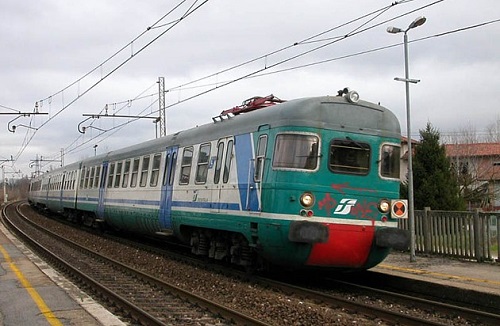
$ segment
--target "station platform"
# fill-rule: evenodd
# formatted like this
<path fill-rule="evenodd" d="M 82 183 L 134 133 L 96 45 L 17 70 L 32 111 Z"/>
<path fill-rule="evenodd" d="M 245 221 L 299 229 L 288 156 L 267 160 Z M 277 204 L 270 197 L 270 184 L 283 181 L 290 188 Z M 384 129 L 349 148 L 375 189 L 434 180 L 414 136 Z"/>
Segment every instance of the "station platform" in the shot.
<path fill-rule="evenodd" d="M 127 325 L 83 292 L 36 256 L 17 239 L 0 222 L 0 326 L 29 325 L 103 325 L 120 326 Z"/>
<path fill-rule="evenodd" d="M 422 280 L 460 288 L 498 295 L 500 301 L 500 263 L 496 262 L 486 262 L 480 263 L 472 261 L 466 261 L 444 257 L 428 256 L 429 257 L 416 255 L 415 262 L 411 262 L 409 253 L 392 252 L 381 264 L 369 270 Z"/>

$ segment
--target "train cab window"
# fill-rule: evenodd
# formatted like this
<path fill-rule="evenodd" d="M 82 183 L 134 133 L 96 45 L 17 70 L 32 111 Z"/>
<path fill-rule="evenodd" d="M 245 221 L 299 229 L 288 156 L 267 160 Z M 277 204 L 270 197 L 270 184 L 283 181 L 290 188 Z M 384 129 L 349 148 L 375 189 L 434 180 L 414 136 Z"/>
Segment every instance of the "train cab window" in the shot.
<path fill-rule="evenodd" d="M 366 143 L 362 143 L 349 139 L 335 139 L 330 143 L 329 162 L 329 167 L 332 172 L 339 173 L 361 175 L 366 175 L 369 173 L 370 163 L 370 146 Z"/>
<path fill-rule="evenodd" d="M 109 165 L 108 174 L 108 179 L 107 188 L 111 188 L 113 186 L 113 182 L 114 170 L 115 165 L 116 164 L 112 163 Z"/>
<path fill-rule="evenodd" d="M 274 152 L 273 163 L 273 168 L 295 169 L 314 170 L 317 168 L 318 162 L 318 151 L 319 137 L 314 135 L 306 134 L 286 133 L 277 135 Z"/>
<path fill-rule="evenodd" d="M 229 179 L 231 165 L 233 153 L 233 140 L 229 140 L 227 146 L 226 155 L 224 167 L 223 178 L 223 183 L 227 183 Z"/>
<path fill-rule="evenodd" d="M 195 180 L 196 183 L 201 184 L 206 183 L 206 182 L 208 171 L 211 146 L 210 142 L 209 144 L 204 144 L 200 145 L 200 147 L 198 157 L 197 168 Z"/>
<path fill-rule="evenodd" d="M 255 163 L 254 180 L 256 182 L 261 182 L 262 180 L 262 176 L 264 169 L 265 155 L 267 147 L 267 135 L 264 135 L 260 136 L 258 141 L 256 155 Z"/>
<path fill-rule="evenodd" d="M 158 183 L 160 167 L 161 159 L 161 153 L 160 155 L 159 153 L 154 155 L 153 160 L 152 171 L 150 181 L 150 186 L 152 187 L 156 187 Z"/>
<path fill-rule="evenodd" d="M 130 159 L 129 159 L 125 161 L 123 175 L 122 186 L 123 188 L 127 188 L 128 186 L 130 170 L 130 163 L 131 163 Z"/>
<path fill-rule="evenodd" d="M 183 155 L 181 163 L 181 173 L 180 177 L 179 184 L 187 184 L 189 183 L 191 167 L 193 154 L 193 147 L 185 147 L 183 151 Z"/>
<path fill-rule="evenodd" d="M 222 167 L 222 160 L 224 152 L 224 145 L 225 145 L 223 141 L 220 141 L 218 144 L 217 148 L 217 152 L 215 168 L 214 177 L 214 184 L 218 184 L 220 180 L 220 176 Z"/>
<path fill-rule="evenodd" d="M 114 187 L 116 188 L 120 187 L 121 176 L 122 172 L 123 162 L 120 162 L 116 164 L 116 173 L 114 181 Z"/>
<path fill-rule="evenodd" d="M 131 178 L 131 182 L 130 187 L 136 187 L 137 183 L 139 166 L 140 160 L 141 159 L 137 158 L 135 160 L 134 158 L 133 164 Z"/>
<path fill-rule="evenodd" d="M 101 171 L 101 167 L 100 165 L 96 167 L 94 179 L 94 188 L 98 188 L 99 186 L 100 177 Z"/>
<path fill-rule="evenodd" d="M 381 147 L 380 168 L 380 172 L 382 177 L 393 178 L 400 179 L 400 146 L 389 144 L 385 144 Z"/>
<path fill-rule="evenodd" d="M 147 183 L 147 179 L 149 170 L 150 157 L 149 155 L 143 157 L 141 173 L 140 182 L 140 187 L 145 187 Z"/>

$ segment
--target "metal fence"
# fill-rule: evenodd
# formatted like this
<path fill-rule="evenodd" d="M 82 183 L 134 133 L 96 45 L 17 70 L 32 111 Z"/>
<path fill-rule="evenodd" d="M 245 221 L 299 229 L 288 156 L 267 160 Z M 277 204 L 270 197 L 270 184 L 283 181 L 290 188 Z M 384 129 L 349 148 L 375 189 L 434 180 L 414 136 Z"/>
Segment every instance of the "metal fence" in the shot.
<path fill-rule="evenodd" d="M 500 240 L 500 213 L 485 213 L 478 210 L 474 211 L 434 211 L 427 207 L 425 210 L 415 210 L 415 251 L 421 253 L 442 255 L 466 259 L 475 260 L 479 262 L 492 261 L 500 262 L 499 256 Z M 409 229 L 409 220 L 400 220 L 400 228 Z"/>

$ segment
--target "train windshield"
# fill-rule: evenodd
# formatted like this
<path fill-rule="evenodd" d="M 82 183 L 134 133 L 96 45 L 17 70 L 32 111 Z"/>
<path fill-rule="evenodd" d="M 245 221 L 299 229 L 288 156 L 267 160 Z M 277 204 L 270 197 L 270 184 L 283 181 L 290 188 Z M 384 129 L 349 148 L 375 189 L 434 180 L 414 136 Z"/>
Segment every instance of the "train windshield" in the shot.
<path fill-rule="evenodd" d="M 384 144 L 381 148 L 380 168 L 380 172 L 382 177 L 393 178 L 400 178 L 400 146 L 389 144 Z"/>
<path fill-rule="evenodd" d="M 332 172 L 339 173 L 361 175 L 366 175 L 369 173 L 370 163 L 370 158 L 371 150 L 369 144 L 359 142 L 349 139 L 334 139 L 330 144 L 329 167 Z"/>
<path fill-rule="evenodd" d="M 273 168 L 298 169 L 314 170 L 317 168 L 318 160 L 318 149 L 319 137 L 309 134 L 304 134 L 286 133 L 277 135 L 275 146 L 273 161 Z"/>

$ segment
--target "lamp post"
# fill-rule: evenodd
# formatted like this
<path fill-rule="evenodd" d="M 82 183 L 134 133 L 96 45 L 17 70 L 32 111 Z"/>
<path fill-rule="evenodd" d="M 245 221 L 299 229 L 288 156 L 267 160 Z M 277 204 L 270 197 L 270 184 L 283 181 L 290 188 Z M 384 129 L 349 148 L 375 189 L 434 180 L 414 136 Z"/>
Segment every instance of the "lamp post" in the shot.
<path fill-rule="evenodd" d="M 5 173 L 5 169 L 3 165 L 2 167 L 2 175 L 3 187 L 4 203 L 4 204 L 8 202 L 8 196 L 6 190 L 6 184 Z"/>
<path fill-rule="evenodd" d="M 409 84 L 412 83 L 416 84 L 421 80 L 409 79 L 408 48 L 408 39 L 407 32 L 411 29 L 415 28 L 424 24 L 427 18 L 423 17 L 418 17 L 410 24 L 406 30 L 395 27 L 388 27 L 387 32 L 395 34 L 398 33 L 404 33 L 404 45 L 405 67 L 405 78 L 394 78 L 398 81 L 404 81 L 406 85 L 406 102 L 407 124 L 408 150 L 408 190 L 409 212 L 410 246 L 410 262 L 416 262 L 415 253 L 415 226 L 414 205 L 413 182 L 412 152 L 411 135 L 411 122 L 410 105 Z"/>

